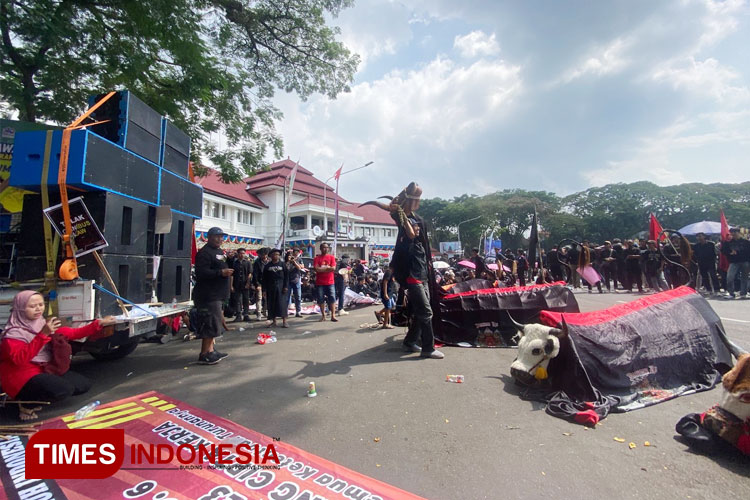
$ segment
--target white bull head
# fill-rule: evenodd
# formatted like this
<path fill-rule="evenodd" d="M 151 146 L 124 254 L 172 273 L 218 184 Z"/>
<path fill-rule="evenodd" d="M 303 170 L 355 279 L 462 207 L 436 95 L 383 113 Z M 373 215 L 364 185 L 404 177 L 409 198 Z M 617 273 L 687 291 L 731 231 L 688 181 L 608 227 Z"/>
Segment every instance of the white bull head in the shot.
<path fill-rule="evenodd" d="M 518 346 L 518 352 L 517 357 L 511 365 L 511 376 L 521 383 L 527 385 L 531 385 L 538 381 L 547 379 L 547 369 L 550 360 L 558 355 L 560 347 L 560 339 L 567 336 L 567 325 L 563 318 L 563 329 L 556 328 L 538 324 L 521 325 L 511 318 L 521 336 Z"/>

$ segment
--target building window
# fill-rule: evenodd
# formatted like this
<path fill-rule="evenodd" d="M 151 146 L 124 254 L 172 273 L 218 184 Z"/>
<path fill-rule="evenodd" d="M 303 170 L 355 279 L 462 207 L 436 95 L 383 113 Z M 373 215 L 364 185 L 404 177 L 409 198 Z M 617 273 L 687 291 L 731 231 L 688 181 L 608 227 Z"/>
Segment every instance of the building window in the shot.
<path fill-rule="evenodd" d="M 227 214 L 226 205 L 221 205 L 221 218 L 226 220 L 227 218 Z"/>
<path fill-rule="evenodd" d="M 306 216 L 294 216 L 290 218 L 290 228 L 293 230 L 301 230 L 306 229 Z"/>
<path fill-rule="evenodd" d="M 248 225 L 253 225 L 253 213 L 247 210 L 237 209 L 237 223 Z"/>
<path fill-rule="evenodd" d="M 211 202 L 209 201 L 204 201 L 204 216 L 206 217 L 211 216 L 212 206 Z"/>
<path fill-rule="evenodd" d="M 212 206 L 212 211 L 211 216 L 215 218 L 219 218 L 220 214 L 219 204 L 217 203 L 213 203 Z"/>

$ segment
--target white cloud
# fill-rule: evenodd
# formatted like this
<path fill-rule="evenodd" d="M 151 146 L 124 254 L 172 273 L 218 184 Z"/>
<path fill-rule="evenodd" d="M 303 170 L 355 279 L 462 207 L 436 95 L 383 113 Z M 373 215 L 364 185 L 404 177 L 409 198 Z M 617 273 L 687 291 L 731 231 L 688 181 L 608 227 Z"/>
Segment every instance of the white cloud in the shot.
<path fill-rule="evenodd" d="M 604 46 L 596 47 L 575 66 L 564 73 L 563 76 L 556 80 L 553 85 L 562 83 L 566 84 L 578 79 L 587 75 L 600 76 L 616 73 L 622 70 L 628 65 L 629 60 L 624 53 L 631 47 L 632 42 L 621 38 L 617 38 Z"/>
<path fill-rule="evenodd" d="M 491 56 L 499 54 L 500 48 L 497 42 L 495 33 L 488 35 L 482 31 L 474 31 L 462 36 L 456 36 L 454 40 L 454 46 L 464 58 L 473 58 L 479 56 Z"/>
<path fill-rule="evenodd" d="M 750 92 L 746 86 L 737 86 L 732 83 L 742 80 L 739 73 L 721 64 L 715 58 L 708 58 L 702 61 L 698 60 L 691 56 L 687 58 L 669 61 L 662 66 L 655 68 L 652 78 L 657 82 L 665 82 L 670 84 L 676 89 L 682 89 L 709 97 L 721 102 L 727 101 L 736 103 L 747 100 L 750 96 Z"/>
<path fill-rule="evenodd" d="M 705 30 L 701 36 L 698 43 L 698 49 L 715 44 L 737 30 L 739 23 L 737 17 L 742 11 L 747 9 L 747 4 L 745 0 L 702 0 L 707 12 L 703 19 Z"/>

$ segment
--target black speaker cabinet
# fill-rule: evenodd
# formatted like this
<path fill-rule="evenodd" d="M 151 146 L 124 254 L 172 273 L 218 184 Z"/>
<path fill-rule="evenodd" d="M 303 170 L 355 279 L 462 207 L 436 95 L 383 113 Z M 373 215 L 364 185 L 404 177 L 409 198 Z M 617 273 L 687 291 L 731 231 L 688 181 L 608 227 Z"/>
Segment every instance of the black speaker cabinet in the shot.
<path fill-rule="evenodd" d="M 163 117 L 162 128 L 162 135 L 163 139 L 162 146 L 161 166 L 166 169 L 183 177 L 187 178 L 189 169 L 190 143 L 190 137 L 167 119 Z"/>
<path fill-rule="evenodd" d="M 122 297 L 134 303 L 142 303 L 150 301 L 152 289 L 151 273 L 152 269 L 149 258 L 141 256 L 106 254 L 101 256 L 104 264 Z M 82 278 L 96 280 L 97 283 L 112 293 L 112 288 L 92 255 L 87 255 L 78 259 L 79 273 Z M 117 303 L 117 299 L 110 294 L 97 290 L 96 309 L 100 315 L 117 315 L 122 313 Z"/>
<path fill-rule="evenodd" d="M 88 127 L 91 131 L 153 162 L 158 164 L 160 160 L 162 136 L 162 116 L 151 108 L 129 91 L 119 91 L 92 114 L 92 118 L 96 121 L 108 120 L 108 122 Z M 100 94 L 89 99 L 89 104 L 92 105 L 102 99 L 107 94 Z"/>
<path fill-rule="evenodd" d="M 186 301 L 190 299 L 190 285 L 191 259 L 189 258 L 162 258 L 157 285 L 157 295 L 160 300 L 165 303 L 170 303 L 174 298 L 178 302 Z"/>
<path fill-rule="evenodd" d="M 146 255 L 150 254 L 147 244 L 148 239 L 146 229 L 155 213 L 149 210 L 149 205 L 136 200 L 109 192 L 89 192 L 81 195 L 86 206 L 109 245 L 100 252 L 104 254 Z M 32 195 L 28 194 L 24 198 L 21 226 L 18 249 L 18 256 L 37 256 L 44 253 L 44 234 L 42 225 L 44 216 L 42 210 L 41 195 Z M 50 193 L 50 205 L 59 204 L 59 193 Z"/>
<path fill-rule="evenodd" d="M 159 174 L 161 169 L 158 164 L 149 161 L 115 144 L 88 130 L 75 130 L 71 135 L 66 185 L 85 191 L 93 191 L 98 190 L 111 191 L 138 199 L 144 202 L 158 205 Z M 13 165 L 10 184 L 39 193 L 45 154 L 46 131 L 19 133 L 14 146 Z M 59 156 L 61 147 L 62 131 L 54 131 L 52 139 L 51 149 L 52 153 L 49 164 L 48 185 L 58 185 Z"/>
<path fill-rule="evenodd" d="M 169 205 L 171 209 L 198 218 L 202 216 L 203 191 L 202 187 L 176 175 L 166 170 L 162 169 L 161 173 L 160 196 L 160 205 Z"/>
<path fill-rule="evenodd" d="M 174 258 L 189 258 L 191 254 L 192 245 L 191 238 L 194 237 L 193 230 L 194 217 L 183 215 L 172 211 L 172 224 L 170 233 L 161 235 L 160 250 L 160 254 L 165 257 Z"/>

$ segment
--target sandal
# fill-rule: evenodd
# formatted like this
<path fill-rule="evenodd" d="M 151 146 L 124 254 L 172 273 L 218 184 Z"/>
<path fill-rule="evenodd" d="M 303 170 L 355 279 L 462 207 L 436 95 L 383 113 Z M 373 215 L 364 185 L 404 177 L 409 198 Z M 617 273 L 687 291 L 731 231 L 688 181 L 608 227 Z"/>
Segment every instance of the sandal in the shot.
<path fill-rule="evenodd" d="M 36 412 L 42 410 L 41 406 L 30 408 L 25 407 L 19 404 L 19 415 L 18 417 L 21 422 L 27 422 L 36 420 L 39 418 Z"/>
<path fill-rule="evenodd" d="M 382 329 L 394 329 L 395 327 L 393 325 L 387 324 L 385 324 L 380 327 Z"/>

